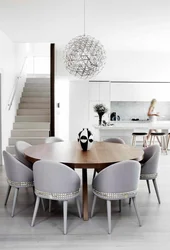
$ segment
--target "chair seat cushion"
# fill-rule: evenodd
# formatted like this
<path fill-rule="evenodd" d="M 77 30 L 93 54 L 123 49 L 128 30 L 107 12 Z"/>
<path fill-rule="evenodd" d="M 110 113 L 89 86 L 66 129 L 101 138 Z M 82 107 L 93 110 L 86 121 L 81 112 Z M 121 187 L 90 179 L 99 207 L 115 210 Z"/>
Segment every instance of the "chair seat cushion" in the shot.
<path fill-rule="evenodd" d="M 142 135 L 140 136 L 144 135 L 148 135 L 147 134 L 146 132 L 135 132 L 131 134 L 134 135 L 138 135 L 136 136 L 140 135 L 138 136 Z"/>
<path fill-rule="evenodd" d="M 151 135 L 159 136 L 160 135 L 161 136 L 166 134 L 163 132 L 152 132 Z"/>

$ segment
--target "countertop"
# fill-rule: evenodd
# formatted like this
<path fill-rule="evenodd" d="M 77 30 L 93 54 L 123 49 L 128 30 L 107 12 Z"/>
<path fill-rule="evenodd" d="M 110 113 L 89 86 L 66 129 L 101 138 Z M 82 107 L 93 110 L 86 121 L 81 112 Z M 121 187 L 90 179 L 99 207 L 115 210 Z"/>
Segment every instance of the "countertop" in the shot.
<path fill-rule="evenodd" d="M 113 125 L 102 126 L 94 125 L 95 128 L 101 130 L 106 130 L 123 129 L 133 129 L 138 128 L 155 129 L 170 129 L 170 120 L 166 120 L 168 121 L 159 121 L 155 122 L 145 121 L 121 121 L 113 122 Z"/>

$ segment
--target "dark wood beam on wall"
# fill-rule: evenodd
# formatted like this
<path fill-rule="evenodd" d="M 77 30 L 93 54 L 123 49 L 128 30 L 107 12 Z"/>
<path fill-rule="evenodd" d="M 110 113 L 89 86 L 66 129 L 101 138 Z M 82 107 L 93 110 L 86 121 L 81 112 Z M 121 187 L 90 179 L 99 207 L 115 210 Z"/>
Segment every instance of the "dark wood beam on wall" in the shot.
<path fill-rule="evenodd" d="M 55 136 L 55 44 L 51 43 L 53 44 L 50 44 L 50 136 Z"/>

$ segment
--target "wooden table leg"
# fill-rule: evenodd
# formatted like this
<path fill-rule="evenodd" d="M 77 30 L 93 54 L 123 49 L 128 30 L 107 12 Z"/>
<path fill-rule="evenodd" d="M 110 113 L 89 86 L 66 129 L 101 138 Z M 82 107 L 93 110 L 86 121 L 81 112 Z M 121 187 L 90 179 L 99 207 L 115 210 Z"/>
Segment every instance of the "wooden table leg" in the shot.
<path fill-rule="evenodd" d="M 89 218 L 88 211 L 88 190 L 87 175 L 87 169 L 82 169 L 82 180 L 83 184 L 82 189 L 83 205 L 83 218 L 86 222 Z"/>

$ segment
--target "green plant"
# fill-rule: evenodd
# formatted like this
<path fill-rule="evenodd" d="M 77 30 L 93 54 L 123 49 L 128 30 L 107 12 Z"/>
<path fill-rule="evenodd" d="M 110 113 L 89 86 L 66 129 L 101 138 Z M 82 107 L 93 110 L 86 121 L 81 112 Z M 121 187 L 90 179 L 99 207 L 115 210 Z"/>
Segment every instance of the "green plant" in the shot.
<path fill-rule="evenodd" d="M 94 111 L 98 113 L 99 114 L 103 114 L 107 112 L 108 110 L 104 104 L 96 104 L 94 107 Z"/>

